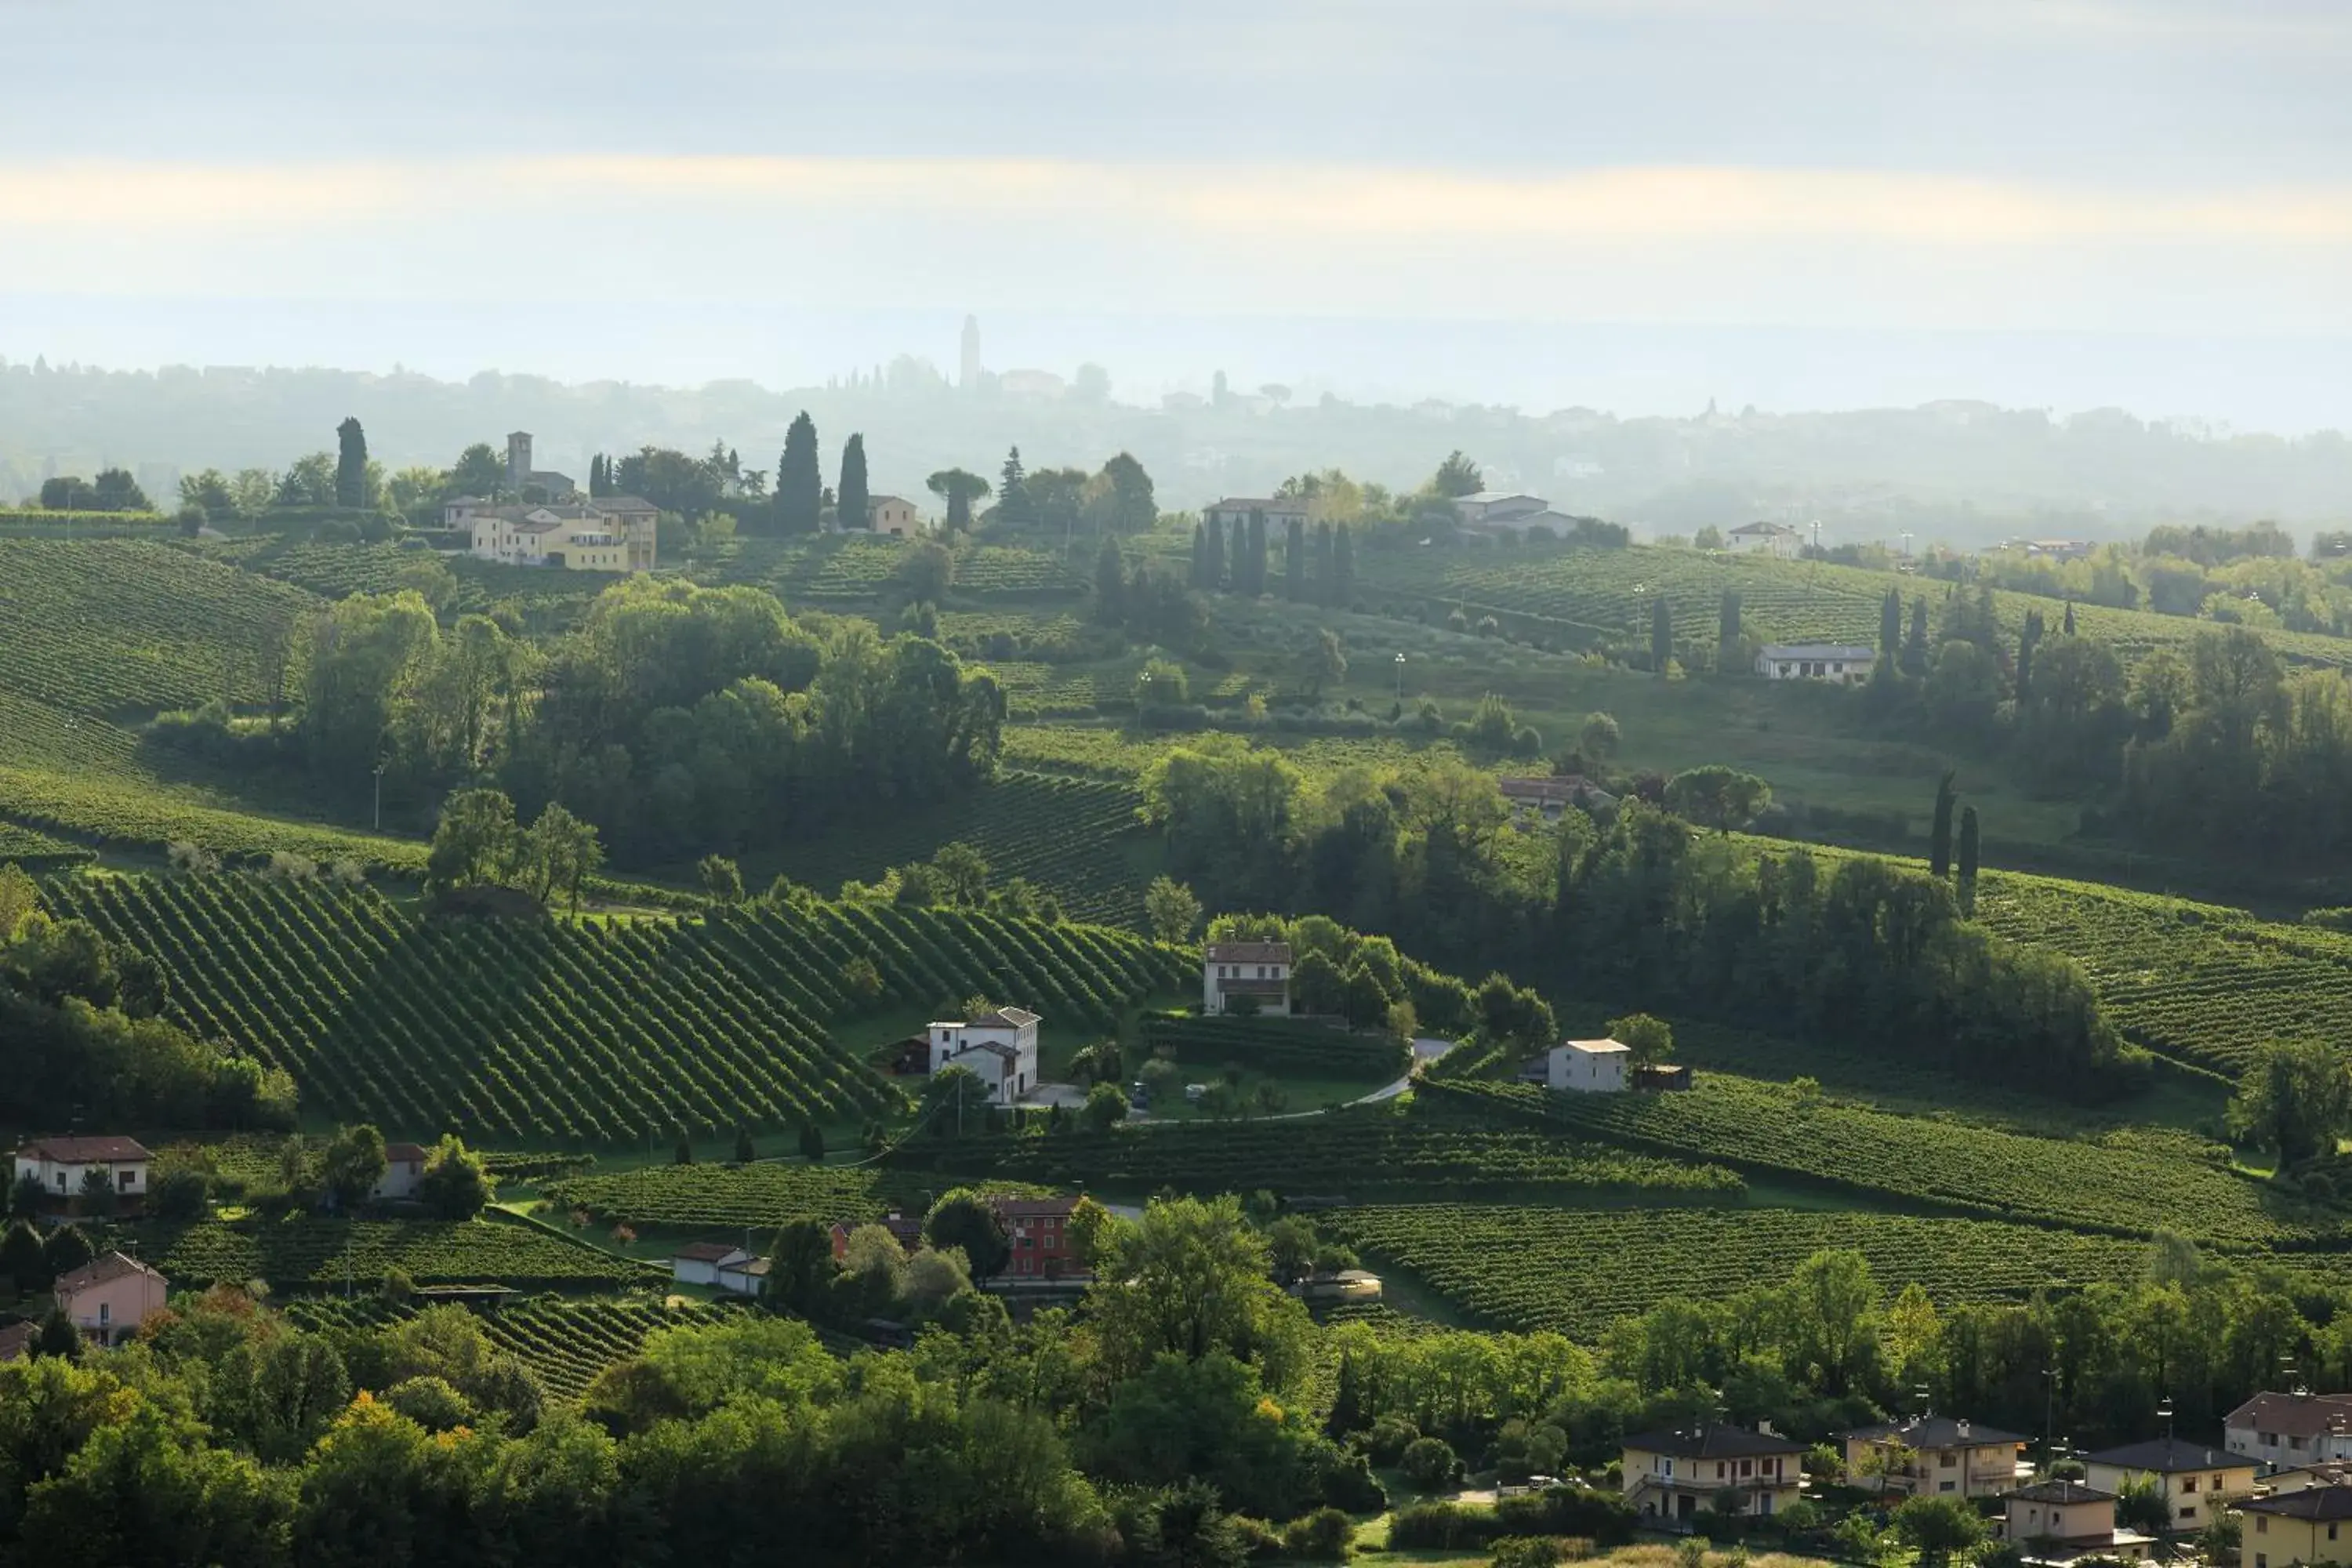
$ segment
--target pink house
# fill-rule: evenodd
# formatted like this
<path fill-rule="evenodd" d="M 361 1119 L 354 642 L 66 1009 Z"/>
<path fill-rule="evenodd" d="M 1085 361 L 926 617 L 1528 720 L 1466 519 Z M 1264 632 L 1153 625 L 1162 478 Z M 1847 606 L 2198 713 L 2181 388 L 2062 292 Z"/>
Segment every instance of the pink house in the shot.
<path fill-rule="evenodd" d="M 52 1287 L 57 1305 L 82 1333 L 106 1346 L 117 1345 L 131 1337 L 147 1320 L 164 1310 L 168 1289 L 166 1278 L 153 1268 L 118 1251 L 109 1251 L 86 1265 L 58 1277 Z"/>

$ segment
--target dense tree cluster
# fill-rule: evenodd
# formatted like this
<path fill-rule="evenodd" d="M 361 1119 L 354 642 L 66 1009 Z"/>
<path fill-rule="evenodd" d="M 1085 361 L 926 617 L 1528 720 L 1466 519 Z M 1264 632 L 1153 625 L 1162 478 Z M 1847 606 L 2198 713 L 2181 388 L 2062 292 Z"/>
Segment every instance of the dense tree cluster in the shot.
<path fill-rule="evenodd" d="M 1576 993 L 1706 1012 L 1769 1028 L 1814 1032 L 1971 1068 L 1994 1060 L 2031 1070 L 2032 1080 L 2065 1092 L 2116 1091 L 2127 1086 L 2137 1058 L 2101 1016 L 2088 983 L 2071 960 L 2005 942 L 1968 921 L 1950 885 L 1878 859 L 1759 852 L 1634 799 L 1600 820 L 1572 810 L 1530 842 L 1490 777 L 1448 761 L 1388 773 L 1349 769 L 1314 789 L 1280 753 L 1217 736 L 1165 752 L 1143 778 L 1148 814 L 1166 837 L 1171 872 L 1202 889 L 1213 906 L 1327 910 L 1444 964 L 1497 965 Z M 1729 826 L 1761 799 L 1759 784 L 1702 769 L 1664 790 L 1711 826 Z"/>
<path fill-rule="evenodd" d="M 636 577 L 604 591 L 575 630 L 540 650 L 516 641 L 486 617 L 466 616 L 446 635 L 416 593 L 350 596 L 322 612 L 310 630 L 300 737 L 314 770 L 336 777 L 363 776 L 382 764 L 395 793 L 488 778 L 535 814 L 553 802 L 596 827 L 618 854 L 637 859 L 766 843 L 806 816 L 856 802 L 934 800 L 990 775 L 998 755 L 1004 704 L 995 682 L 931 641 L 907 634 L 886 641 L 863 621 L 793 621 L 769 593 Z M 468 853 L 471 880 L 498 858 Z"/>

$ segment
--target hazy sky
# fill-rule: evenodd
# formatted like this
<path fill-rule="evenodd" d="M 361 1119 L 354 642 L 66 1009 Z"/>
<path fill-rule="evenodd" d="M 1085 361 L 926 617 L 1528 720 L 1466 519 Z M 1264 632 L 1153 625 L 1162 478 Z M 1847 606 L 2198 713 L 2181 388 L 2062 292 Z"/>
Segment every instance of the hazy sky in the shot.
<path fill-rule="evenodd" d="M 1936 7 L 1863 0 L 1197 0 L 1192 5 L 875 0 L 824 8 L 731 0 L 534 1 L 0 0 L 0 42 L 15 63 L 0 120 L 0 353 L 115 363 L 294 361 L 691 381 L 733 374 L 782 385 L 912 348 L 950 363 L 961 312 L 983 316 L 992 365 L 1103 360 L 1128 391 L 1205 378 L 1213 354 L 1237 376 L 1549 405 L 1860 404 L 1950 395 L 2204 414 L 2289 428 L 2352 422 L 2352 11 L 2336 0 L 1977 0 Z"/>

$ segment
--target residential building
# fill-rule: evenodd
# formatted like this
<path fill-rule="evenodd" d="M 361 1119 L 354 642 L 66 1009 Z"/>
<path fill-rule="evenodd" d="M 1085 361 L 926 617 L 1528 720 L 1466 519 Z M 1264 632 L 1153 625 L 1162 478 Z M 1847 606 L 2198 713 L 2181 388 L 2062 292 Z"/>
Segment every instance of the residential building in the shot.
<path fill-rule="evenodd" d="M 84 1336 L 108 1347 L 119 1344 L 131 1337 L 146 1321 L 165 1309 L 169 1283 L 161 1272 L 119 1251 L 108 1251 L 80 1268 L 58 1276 L 51 1287 L 56 1305 Z"/>
<path fill-rule="evenodd" d="M 2352 1394 L 2315 1394 L 2298 1390 L 2291 1393 L 2263 1392 L 2254 1395 L 2225 1416 L 2223 1447 L 2231 1453 L 2275 1468 L 2294 1468 L 2330 1459 L 2352 1459 Z"/>
<path fill-rule="evenodd" d="M 2308 1568 L 2342 1568 L 2352 1557 L 2352 1486 L 2333 1484 L 2244 1500 L 2237 1504 L 2241 1516 L 2241 1568 L 2285 1568 L 2289 1564 L 2302 1564 Z"/>
<path fill-rule="evenodd" d="M 2338 1485 L 2352 1486 L 2352 1461 L 2323 1460 L 2308 1466 L 2279 1470 L 2261 1479 L 2261 1487 L 2266 1495 L 2279 1495 L 2320 1487 Z"/>
<path fill-rule="evenodd" d="M 1755 672 L 1768 679 L 1823 679 L 1852 685 L 1869 679 L 1876 663 L 1877 649 L 1864 645 L 1803 644 L 1798 645 L 1765 645 L 1757 654 Z"/>
<path fill-rule="evenodd" d="M 428 1152 L 420 1145 L 411 1142 L 388 1142 L 385 1146 L 386 1168 L 376 1183 L 370 1195 L 379 1201 L 396 1201 L 415 1198 L 420 1185 Z"/>
<path fill-rule="evenodd" d="M 1547 1053 L 1545 1081 L 1549 1089 L 1570 1092 L 1622 1093 L 1627 1088 L 1631 1056 L 1629 1047 L 1612 1038 L 1565 1041 Z"/>
<path fill-rule="evenodd" d="M 1061 1278 L 1083 1275 L 1086 1271 L 1070 1232 L 1070 1221 L 1079 1199 L 1068 1196 L 1036 1199 L 993 1196 L 988 1200 L 1004 1230 L 1011 1253 L 1003 1274 L 1013 1279 Z"/>
<path fill-rule="evenodd" d="M 934 1021 L 928 1026 L 931 1051 L 929 1069 L 934 1074 L 951 1065 L 970 1071 L 986 1086 L 991 1102 L 1010 1106 L 1035 1088 L 1039 1080 L 1038 1015 L 1010 1005 L 993 1010 L 968 1021 Z"/>
<path fill-rule="evenodd" d="M 898 1241 L 902 1250 L 910 1255 L 925 1247 L 921 1221 L 894 1210 L 878 1221 L 835 1221 L 829 1227 L 832 1254 L 836 1262 L 845 1259 L 848 1241 L 854 1232 L 867 1224 L 879 1224 Z"/>
<path fill-rule="evenodd" d="M 2255 1490 L 2256 1467 L 2252 1461 L 2218 1447 L 2167 1437 L 2114 1447 L 2084 1456 L 2085 1481 L 2093 1487 L 2120 1494 L 2128 1488 L 2151 1485 L 2166 1503 L 2176 1531 L 2194 1531 L 2211 1521 L 2225 1500 L 2250 1495 Z"/>
<path fill-rule="evenodd" d="M 912 539 L 921 537 L 925 531 L 921 513 L 912 501 L 895 495 L 877 495 L 869 500 L 867 510 L 867 527 L 877 535 Z"/>
<path fill-rule="evenodd" d="M 680 1247 L 671 1257 L 673 1278 L 676 1282 L 716 1286 L 720 1283 L 719 1272 L 722 1268 L 741 1264 L 751 1257 L 745 1248 L 732 1244 L 717 1242 L 695 1242 Z"/>
<path fill-rule="evenodd" d="M 1278 545 L 1291 521 L 1310 521 L 1311 502 L 1306 497 L 1270 498 L 1227 497 L 1202 510 L 1203 526 L 1215 521 L 1229 532 L 1235 527 L 1245 527 L 1253 512 L 1264 513 L 1269 539 Z"/>
<path fill-rule="evenodd" d="M 1877 1423 L 1843 1434 L 1847 1483 L 1912 1496 L 1951 1495 L 1970 1499 L 2003 1497 L 2016 1487 L 2026 1436 L 1963 1419 L 1927 1415 L 1898 1422 Z"/>
<path fill-rule="evenodd" d="M 638 497 L 617 496 L 587 500 L 521 505 L 496 505 L 471 498 L 456 498 L 444 504 L 445 527 L 467 531 L 472 556 L 502 563 L 635 574 L 654 570 L 657 557 L 658 509 Z"/>
<path fill-rule="evenodd" d="M 511 432 L 507 438 L 507 487 L 509 493 L 525 501 L 534 499 L 531 492 L 538 492 L 537 499 L 550 502 L 564 502 L 577 495 L 577 487 L 571 477 L 552 470 L 537 470 L 533 465 L 533 438 L 530 432 Z"/>
<path fill-rule="evenodd" d="M 1286 942 L 1230 942 L 1206 943 L 1203 959 L 1203 1011 L 1213 1016 L 1229 1012 L 1234 998 L 1251 996 L 1259 1014 L 1286 1016 L 1290 1013 L 1291 948 Z"/>
<path fill-rule="evenodd" d="M 761 1294 L 772 1267 L 771 1260 L 765 1258 L 744 1257 L 717 1265 L 715 1283 L 721 1289 L 739 1296 L 756 1297 Z"/>
<path fill-rule="evenodd" d="M 1663 1430 L 1625 1437 L 1621 1467 L 1624 1494 L 1636 1511 L 1652 1526 L 1684 1527 L 1701 1510 L 1716 1509 L 1719 1497 L 1735 1488 L 1742 1497 L 1738 1513 L 1765 1517 L 1783 1510 L 1801 1497 L 1804 1445 L 1773 1434 L 1713 1425 L 1684 1430 Z"/>
<path fill-rule="evenodd" d="M 68 1211 L 80 1200 L 91 1173 L 100 1173 L 112 1188 L 119 1203 L 142 1202 L 149 1186 L 152 1155 L 134 1140 L 124 1136 L 38 1138 L 15 1151 L 15 1180 L 20 1184 L 29 1175 L 38 1184 L 48 1204 Z"/>
<path fill-rule="evenodd" d="M 1598 810 L 1615 805 L 1616 798 L 1580 774 L 1497 778 L 1496 783 L 1500 792 L 1520 819 L 1556 822 L 1570 805 Z"/>
<path fill-rule="evenodd" d="M 2152 1537 L 2115 1526 L 2116 1494 L 2073 1480 L 2053 1480 L 2020 1488 L 2005 1494 L 2002 1538 L 2024 1549 L 2026 1562 L 2056 1566 L 2090 1556 L 2147 1560 L 2155 1543 Z"/>
<path fill-rule="evenodd" d="M 1730 529 L 1725 535 L 1726 547 L 1733 554 L 1761 554 L 1782 559 L 1794 559 L 1801 551 L 1801 535 L 1797 529 L 1789 525 L 1768 521 L 1758 521 Z"/>
<path fill-rule="evenodd" d="M 1550 512 L 1549 502 L 1542 498 L 1522 492 L 1485 490 L 1453 500 L 1453 506 L 1465 527 L 1524 531 L 1530 520 Z"/>

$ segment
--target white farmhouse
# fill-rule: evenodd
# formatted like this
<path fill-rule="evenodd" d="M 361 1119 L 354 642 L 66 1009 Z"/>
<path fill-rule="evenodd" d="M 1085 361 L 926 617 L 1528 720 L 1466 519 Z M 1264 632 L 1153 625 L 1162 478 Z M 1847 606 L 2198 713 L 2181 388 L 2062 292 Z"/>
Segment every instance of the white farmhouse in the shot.
<path fill-rule="evenodd" d="M 921 514 L 913 502 L 898 496 L 887 494 L 871 497 L 867 509 L 867 527 L 876 535 L 912 539 L 921 537 L 925 531 Z"/>
<path fill-rule="evenodd" d="M 1290 993 L 1291 949 L 1287 942 L 1229 942 L 1206 944 L 1203 961 L 1203 1011 L 1213 1016 L 1228 1012 L 1231 998 L 1246 994 L 1255 998 L 1257 1013 L 1286 1016 L 1291 1011 Z"/>
<path fill-rule="evenodd" d="M 1878 655 L 1876 648 L 1864 645 L 1803 644 L 1796 645 L 1766 645 L 1757 653 L 1756 673 L 1769 679 L 1825 679 L 1843 684 L 1857 684 L 1871 678 Z"/>
<path fill-rule="evenodd" d="M 467 531 L 474 557 L 511 564 L 633 574 L 652 571 L 656 563 L 658 509 L 639 498 L 621 496 L 583 501 L 527 505 L 496 505 L 471 498 L 456 498 L 445 504 L 445 526 Z"/>
<path fill-rule="evenodd" d="M 1761 554 L 1781 559 L 1793 559 L 1801 552 L 1801 535 L 1797 529 L 1790 525 L 1768 521 L 1757 521 L 1729 530 L 1725 536 L 1726 548 L 1733 554 Z"/>
<path fill-rule="evenodd" d="M 720 1274 L 722 1270 L 740 1267 L 750 1260 L 750 1254 L 740 1247 L 720 1242 L 695 1242 L 680 1247 L 671 1258 L 675 1282 L 717 1286 L 721 1284 Z"/>
<path fill-rule="evenodd" d="M 371 1196 L 377 1201 L 395 1201 L 414 1199 L 420 1186 L 428 1152 L 419 1144 L 395 1142 L 385 1144 L 385 1168 L 372 1190 Z"/>
<path fill-rule="evenodd" d="M 15 1152 L 15 1179 L 19 1184 L 31 1176 L 51 1205 L 68 1208 L 81 1196 L 91 1172 L 100 1173 L 120 1201 L 142 1200 L 147 1193 L 152 1155 L 134 1140 L 122 1136 L 47 1138 L 33 1141 Z"/>
<path fill-rule="evenodd" d="M 1305 524 L 1311 520 L 1310 502 L 1304 497 L 1275 498 L 1226 497 L 1202 510 L 1203 525 L 1215 524 L 1229 531 L 1246 527 L 1253 512 L 1264 514 L 1269 537 L 1278 541 L 1293 520 Z"/>
<path fill-rule="evenodd" d="M 1631 1048 L 1612 1038 L 1566 1041 L 1547 1053 L 1545 1082 L 1550 1089 L 1572 1092 L 1617 1093 L 1628 1089 Z"/>
<path fill-rule="evenodd" d="M 934 1074 L 951 1065 L 971 1071 L 985 1085 L 993 1102 L 1010 1106 L 1036 1087 L 1039 1080 L 1038 1015 L 1015 1006 L 1001 1007 L 967 1021 L 934 1021 L 928 1026 L 930 1050 L 929 1070 Z"/>

